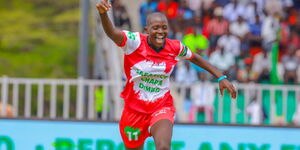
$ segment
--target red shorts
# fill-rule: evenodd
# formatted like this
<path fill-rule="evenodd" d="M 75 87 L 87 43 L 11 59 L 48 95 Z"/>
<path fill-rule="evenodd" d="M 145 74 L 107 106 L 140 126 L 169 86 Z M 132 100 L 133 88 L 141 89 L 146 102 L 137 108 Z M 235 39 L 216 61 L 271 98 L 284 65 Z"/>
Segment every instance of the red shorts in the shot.
<path fill-rule="evenodd" d="M 123 110 L 121 119 L 119 123 L 119 127 L 122 138 L 124 143 L 127 148 L 136 148 L 142 145 L 147 137 L 151 136 L 150 131 L 151 126 L 161 119 L 165 119 L 170 120 L 173 124 L 174 122 L 175 107 L 164 107 L 160 109 L 151 114 L 145 114 L 137 112 L 132 110 L 126 109 Z"/>

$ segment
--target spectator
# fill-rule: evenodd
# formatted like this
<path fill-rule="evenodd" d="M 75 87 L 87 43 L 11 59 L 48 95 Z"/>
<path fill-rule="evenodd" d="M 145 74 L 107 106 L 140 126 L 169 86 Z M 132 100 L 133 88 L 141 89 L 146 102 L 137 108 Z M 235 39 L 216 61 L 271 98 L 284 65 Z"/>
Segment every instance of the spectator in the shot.
<path fill-rule="evenodd" d="M 192 22 L 193 20 L 194 15 L 195 15 L 193 10 L 189 8 L 189 7 L 186 0 L 181 0 L 180 3 L 180 5 L 178 11 L 178 16 L 177 20 L 178 22 L 182 22 L 182 23 L 184 27 L 189 26 L 190 26 L 194 23 Z"/>
<path fill-rule="evenodd" d="M 140 16 L 141 26 L 144 27 L 146 26 L 146 21 L 147 15 L 153 12 L 156 12 L 157 10 L 157 4 L 158 4 L 156 0 L 147 0 L 147 2 L 145 2 L 141 5 L 140 10 Z"/>
<path fill-rule="evenodd" d="M 262 23 L 258 14 L 257 16 L 256 14 L 255 18 L 255 22 L 249 24 L 249 28 L 250 32 L 248 38 L 249 36 L 249 43 L 250 47 L 261 47 L 262 42 L 261 44 L 262 39 L 261 37 Z"/>
<path fill-rule="evenodd" d="M 171 38 L 173 38 L 180 41 L 182 40 L 184 35 L 182 30 L 180 26 L 181 25 L 176 24 L 172 27 L 174 27 L 173 33 L 173 37 Z"/>
<path fill-rule="evenodd" d="M 251 2 L 255 2 L 257 5 L 258 9 L 263 10 L 264 10 L 265 6 L 265 4 L 267 0 L 251 0 Z"/>
<path fill-rule="evenodd" d="M 239 16 L 236 22 L 233 22 L 230 26 L 230 30 L 232 34 L 238 37 L 243 41 L 243 39 L 245 39 L 250 30 L 249 31 L 249 26 L 247 24 L 244 20 L 242 16 Z"/>
<path fill-rule="evenodd" d="M 296 50 L 294 46 L 290 45 L 289 50 L 288 48 L 287 54 L 283 56 L 282 61 L 282 62 L 284 69 L 284 82 L 287 84 L 291 83 L 292 84 L 296 84 L 297 82 L 297 70 L 299 66 L 300 61 L 296 55 Z"/>
<path fill-rule="evenodd" d="M 180 84 L 186 85 L 190 85 L 194 83 L 198 80 L 197 76 L 197 72 L 192 68 L 189 62 L 185 61 L 182 63 L 178 62 L 177 68 L 175 74 L 175 81 L 178 83 L 182 83 Z M 191 90 L 192 89 L 188 86 L 187 87 L 183 89 L 183 102 L 184 111 L 187 115 L 189 114 L 191 109 L 192 109 Z M 181 87 L 179 90 L 179 92 L 182 91 Z"/>
<path fill-rule="evenodd" d="M 255 94 L 252 99 L 249 105 L 247 106 L 246 111 L 247 113 L 250 117 L 250 124 L 255 125 L 259 125 L 261 124 L 263 119 L 262 116 L 263 113 L 261 105 L 258 101 L 257 99 L 257 95 Z"/>
<path fill-rule="evenodd" d="M 173 33 L 175 32 L 176 25 L 180 24 L 179 25 L 179 27 L 182 28 L 182 21 L 178 21 L 177 19 L 179 8 L 179 4 L 174 0 L 161 0 L 158 2 L 157 9 L 158 11 L 166 15 L 167 18 L 169 23 L 170 33 L 169 38 L 175 37 L 178 32 L 177 33 Z"/>
<path fill-rule="evenodd" d="M 262 31 L 263 47 L 263 48 L 269 52 L 272 50 L 272 47 L 274 43 L 277 39 L 277 33 L 279 29 L 279 25 L 278 14 L 276 15 L 270 15 L 270 14 L 264 19 L 262 27 Z"/>
<path fill-rule="evenodd" d="M 190 84 L 191 84 L 197 81 L 198 80 L 197 76 L 197 72 L 192 68 L 191 67 L 189 63 L 187 62 L 183 62 L 183 64 L 179 63 L 177 66 L 177 68 L 175 74 L 175 80 L 177 83 Z"/>
<path fill-rule="evenodd" d="M 294 28 L 292 31 L 291 29 L 290 36 L 288 38 L 288 45 L 291 46 L 296 47 L 294 48 L 299 48 L 300 46 L 300 39 L 299 35 L 295 30 Z"/>
<path fill-rule="evenodd" d="M 279 42 L 281 49 L 286 50 L 290 41 L 289 42 L 290 34 L 290 27 L 287 17 L 282 17 L 280 20 L 280 37 Z"/>
<path fill-rule="evenodd" d="M 189 47 L 192 52 L 200 54 L 202 53 L 202 51 L 206 50 L 208 47 L 208 41 L 206 37 L 201 34 L 200 34 L 196 32 L 196 28 L 194 27 L 195 28 L 190 27 L 188 33 L 184 35 L 182 40 L 185 45 Z"/>
<path fill-rule="evenodd" d="M 226 34 L 220 37 L 220 39 L 218 41 L 218 46 L 220 47 L 224 47 L 224 49 L 225 53 L 229 53 L 233 54 L 234 57 L 236 57 L 240 55 L 240 39 L 236 37 L 237 36 L 231 34 L 230 30 L 227 30 Z"/>
<path fill-rule="evenodd" d="M 104 93 L 105 95 L 104 88 L 101 86 L 97 87 L 95 87 L 95 109 L 97 114 L 97 118 L 100 119 L 102 118 L 103 107 L 105 106 L 103 106 L 104 102 L 104 96 L 105 98 Z"/>
<path fill-rule="evenodd" d="M 289 8 L 288 12 L 287 10 L 288 14 L 284 17 L 288 19 L 287 20 L 291 28 L 292 29 L 293 29 L 297 26 L 297 22 L 298 23 L 300 18 L 298 17 L 299 15 L 299 11 L 295 8 Z"/>
<path fill-rule="evenodd" d="M 159 12 L 161 12 L 165 14 L 170 21 L 171 21 L 177 17 L 177 13 L 178 13 L 179 6 L 177 2 L 172 0 L 163 0 L 159 1 L 157 8 Z"/>
<path fill-rule="evenodd" d="M 205 11 L 210 9 L 214 9 L 214 7 L 215 7 L 213 2 L 216 0 L 202 0 L 202 8 L 201 9 Z"/>
<path fill-rule="evenodd" d="M 253 64 L 253 60 L 249 57 L 244 59 L 243 60 L 243 66 L 241 66 L 238 68 L 237 75 L 237 80 L 242 83 L 248 83 L 253 81 L 254 73 L 252 69 Z"/>
<path fill-rule="evenodd" d="M 259 83 L 267 83 L 267 84 L 271 83 L 271 77 L 270 79 L 271 74 L 271 70 L 270 70 L 266 68 L 264 68 L 261 73 L 262 74 L 259 74 L 257 81 Z"/>
<path fill-rule="evenodd" d="M 282 15 L 283 8 L 283 4 L 282 4 L 281 0 L 268 0 L 267 2 L 266 0 L 265 8 L 266 12 L 271 15 L 279 14 Z"/>
<path fill-rule="evenodd" d="M 248 24 L 245 22 L 242 16 L 239 16 L 237 21 L 232 23 L 230 26 L 230 29 L 231 33 L 239 38 L 241 42 L 241 50 L 248 51 L 249 49 L 248 36 L 250 31 L 249 28 Z"/>
<path fill-rule="evenodd" d="M 188 2 L 189 8 L 193 10 L 196 14 L 200 14 L 201 13 L 201 9 L 206 9 L 204 10 L 211 8 L 211 6 L 215 0 L 188 0 Z"/>
<path fill-rule="evenodd" d="M 210 46 L 211 50 L 214 50 L 216 46 L 218 39 L 227 31 L 228 27 L 228 23 L 223 17 L 223 9 L 220 7 L 216 7 L 214 11 L 214 18 L 210 21 L 209 22 L 207 26 L 207 30 L 209 37 Z"/>
<path fill-rule="evenodd" d="M 239 16 L 242 16 L 244 14 L 245 10 L 245 6 L 239 3 L 238 0 L 231 0 L 231 3 L 227 4 L 224 8 L 224 16 L 229 22 L 233 22 L 237 20 Z"/>
<path fill-rule="evenodd" d="M 294 3 L 293 4 L 293 0 L 281 0 L 281 5 L 285 8 L 291 8 L 292 7 Z"/>
<path fill-rule="evenodd" d="M 127 13 L 126 9 L 120 2 L 120 0 L 114 0 L 113 3 L 113 8 L 114 12 L 113 10 L 114 23 L 116 27 L 122 29 L 127 30 L 131 30 L 131 24 L 128 13 Z"/>
<path fill-rule="evenodd" d="M 215 51 L 210 55 L 209 60 L 210 63 L 223 72 L 225 72 L 229 70 L 234 64 L 234 55 L 230 53 L 225 53 L 224 47 L 221 47 Z"/>
<path fill-rule="evenodd" d="M 253 72 L 253 80 L 259 82 L 269 82 L 270 78 L 271 60 L 270 54 L 265 50 L 264 50 L 256 55 L 255 55 L 252 68 Z M 267 78 L 262 78 L 265 77 Z"/>
<path fill-rule="evenodd" d="M 245 13 L 244 16 L 245 20 L 249 23 L 255 23 L 256 21 L 257 15 L 259 18 L 260 19 L 262 20 L 259 20 L 259 22 L 263 20 L 264 16 L 264 14 L 263 9 L 260 9 L 257 4 L 256 2 L 250 2 L 246 7 Z"/>
<path fill-rule="evenodd" d="M 214 100 L 215 92 L 213 85 L 209 82 L 207 75 L 207 72 L 202 72 L 198 74 L 198 77 L 201 83 L 197 84 L 196 84 L 192 87 L 191 96 L 193 102 L 193 106 L 196 112 L 195 111 L 196 116 L 200 113 L 204 113 L 205 115 L 205 122 L 208 123 L 212 123 L 213 121 L 213 104 Z M 204 121 L 198 119 L 195 121 L 199 122 L 203 122 Z"/>
<path fill-rule="evenodd" d="M 198 14 L 201 8 L 203 0 L 187 0 L 188 5 L 191 10 Z"/>

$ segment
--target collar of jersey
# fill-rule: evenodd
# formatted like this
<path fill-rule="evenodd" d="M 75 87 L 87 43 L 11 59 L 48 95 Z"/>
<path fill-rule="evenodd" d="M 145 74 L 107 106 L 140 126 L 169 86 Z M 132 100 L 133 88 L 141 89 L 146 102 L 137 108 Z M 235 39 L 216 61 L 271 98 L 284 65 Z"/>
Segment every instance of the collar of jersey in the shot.
<path fill-rule="evenodd" d="M 159 48 L 157 48 L 151 43 L 150 42 L 149 38 L 148 40 L 149 36 L 147 36 L 147 43 L 150 47 L 151 48 L 158 53 L 162 50 L 164 49 L 166 43 L 166 39 L 164 42 L 163 46 Z"/>

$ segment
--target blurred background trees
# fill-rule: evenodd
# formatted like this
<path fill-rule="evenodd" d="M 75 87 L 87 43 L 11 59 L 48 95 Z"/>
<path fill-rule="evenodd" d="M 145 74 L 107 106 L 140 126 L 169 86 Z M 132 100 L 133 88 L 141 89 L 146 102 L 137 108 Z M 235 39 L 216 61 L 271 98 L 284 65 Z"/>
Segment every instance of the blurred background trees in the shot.
<path fill-rule="evenodd" d="M 77 77 L 77 55 L 79 38 L 78 33 L 80 16 L 79 1 L 75 0 L 52 1 L 46 0 L 27 0 L 25 1 L 19 0 L 0 1 L 0 76 L 5 75 L 13 77 L 20 77 L 71 78 Z"/>

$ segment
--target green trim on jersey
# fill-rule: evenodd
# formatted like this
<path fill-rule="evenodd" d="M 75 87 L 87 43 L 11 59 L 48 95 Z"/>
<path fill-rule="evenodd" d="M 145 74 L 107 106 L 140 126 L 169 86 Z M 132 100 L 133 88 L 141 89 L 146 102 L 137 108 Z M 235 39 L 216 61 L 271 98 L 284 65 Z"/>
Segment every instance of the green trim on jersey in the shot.
<path fill-rule="evenodd" d="M 184 44 L 183 47 L 184 45 L 184 50 L 181 52 L 179 56 L 183 57 L 186 56 L 187 52 L 187 48 Z"/>

